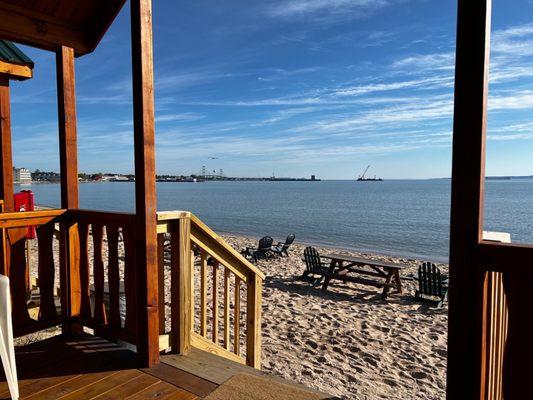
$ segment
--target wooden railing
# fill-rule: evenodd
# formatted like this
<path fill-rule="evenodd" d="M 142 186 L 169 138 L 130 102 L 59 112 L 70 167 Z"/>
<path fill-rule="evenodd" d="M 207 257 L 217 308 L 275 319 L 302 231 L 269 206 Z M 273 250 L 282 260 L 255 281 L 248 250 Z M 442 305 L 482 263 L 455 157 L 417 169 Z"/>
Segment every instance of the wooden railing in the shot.
<path fill-rule="evenodd" d="M 45 210 L 39 211 L 0 214 L 0 228 L 2 233 L 3 273 L 10 276 L 13 307 L 13 320 L 15 335 L 20 336 L 64 323 L 82 325 L 92 328 L 100 335 L 119 339 L 135 344 L 137 311 L 135 280 L 135 244 L 134 215 L 80 210 Z M 28 301 L 31 289 L 28 278 L 30 268 L 32 272 L 32 281 L 36 281 L 38 289 Z M 36 226 L 37 240 L 27 240 L 27 233 L 30 226 Z M 31 253 L 37 252 L 37 257 L 32 258 L 38 264 L 28 263 L 26 248 L 29 244 Z M 38 303 L 38 314 L 30 313 L 30 305 Z M 55 304 L 59 294 L 60 304 Z"/>
<path fill-rule="evenodd" d="M 82 326 L 92 328 L 97 335 L 125 341 L 136 345 L 138 328 L 137 318 L 141 309 L 138 303 L 135 242 L 135 215 L 81 210 L 46 210 L 28 212 L 0 214 L 0 230 L 2 237 L 3 260 L 1 273 L 10 276 L 13 304 L 13 320 L 16 337 L 59 325 L 74 332 L 79 331 Z M 172 349 L 183 355 L 193 346 L 241 363 L 260 368 L 261 344 L 261 292 L 264 275 L 258 268 L 247 261 L 220 237 L 190 212 L 158 212 L 160 349 Z M 27 233 L 30 226 L 36 226 L 37 239 L 31 241 L 31 252 L 38 255 L 32 259 L 37 263 L 28 265 L 26 257 Z M 32 302 L 37 304 L 38 313 L 30 312 L 28 297 L 29 289 L 28 278 L 30 270 L 39 290 L 32 297 Z"/>
<path fill-rule="evenodd" d="M 161 349 L 171 348 L 180 353 L 186 353 L 192 346 L 256 368 L 260 368 L 261 344 L 261 292 L 264 275 L 258 268 L 247 261 L 220 237 L 190 212 L 158 212 L 158 232 L 160 269 L 159 278 Z M 163 276 L 170 274 L 170 285 L 165 288 Z M 171 307 L 163 307 L 166 302 Z"/>
<path fill-rule="evenodd" d="M 59 324 L 66 316 L 67 302 L 65 297 L 61 297 L 60 311 L 55 305 L 54 287 L 64 285 L 64 277 L 57 273 L 59 269 L 59 260 L 54 257 L 54 249 L 57 245 L 54 233 L 59 224 L 64 218 L 66 210 L 47 210 L 21 213 L 0 213 L 0 227 L 2 238 L 2 248 L 3 258 L 0 273 L 9 276 L 12 296 L 12 308 L 14 332 L 16 336 L 32 333 Z M 29 289 L 28 285 L 29 267 L 26 256 L 27 234 L 30 226 L 36 226 L 38 252 L 37 265 L 35 269 L 35 278 L 39 285 L 38 301 L 40 306 L 38 314 L 31 317 L 27 299 Z"/>
<path fill-rule="evenodd" d="M 135 218 L 133 214 L 78 210 L 70 210 L 66 221 L 69 238 L 69 267 L 70 299 L 69 316 L 84 325 L 94 329 L 98 335 L 122 340 L 136 344 L 137 316 L 135 246 Z"/>

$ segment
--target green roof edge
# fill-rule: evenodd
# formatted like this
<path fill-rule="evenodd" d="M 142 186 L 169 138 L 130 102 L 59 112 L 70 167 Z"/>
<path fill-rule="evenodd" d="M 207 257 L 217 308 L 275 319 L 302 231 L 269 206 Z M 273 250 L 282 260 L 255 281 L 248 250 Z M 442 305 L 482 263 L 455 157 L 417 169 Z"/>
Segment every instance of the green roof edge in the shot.
<path fill-rule="evenodd" d="M 12 42 L 4 40 L 0 40 L 0 60 L 6 62 L 18 64 L 29 65 L 32 69 L 34 66 L 34 62 Z"/>

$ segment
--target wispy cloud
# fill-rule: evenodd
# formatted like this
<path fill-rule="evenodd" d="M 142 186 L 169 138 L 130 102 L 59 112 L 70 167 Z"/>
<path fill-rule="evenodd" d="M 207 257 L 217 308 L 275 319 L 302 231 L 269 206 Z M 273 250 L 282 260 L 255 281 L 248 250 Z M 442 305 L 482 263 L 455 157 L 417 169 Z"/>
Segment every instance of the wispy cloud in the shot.
<path fill-rule="evenodd" d="M 287 69 L 277 68 L 268 69 L 263 72 L 265 73 L 258 77 L 258 81 L 271 82 L 278 81 L 299 75 L 313 73 L 317 72 L 321 69 L 318 67 L 308 67 L 306 68 L 302 68 L 290 70 Z"/>
<path fill-rule="evenodd" d="M 425 70 L 443 70 L 454 71 L 454 62 L 455 56 L 453 52 L 449 52 L 445 53 L 423 54 L 410 55 L 393 63 L 392 68 L 419 68 Z"/>
<path fill-rule="evenodd" d="M 523 25 L 513 26 L 506 29 L 496 30 L 492 36 L 492 52 L 508 55 L 513 55 L 521 57 L 529 56 L 533 56 L 533 24 L 525 24 Z"/>
<path fill-rule="evenodd" d="M 257 126 L 261 126 L 270 125 L 284 121 L 297 116 L 314 112 L 322 111 L 324 108 L 312 107 L 297 107 L 295 108 L 290 108 L 278 110 L 277 112 L 272 113 L 272 115 L 261 121 L 252 125 Z"/>
<path fill-rule="evenodd" d="M 427 89 L 446 88 L 453 87 L 453 76 L 436 76 L 436 77 L 404 81 L 370 84 L 353 87 L 349 87 L 337 90 L 334 92 L 340 96 L 358 96 L 387 91 L 392 91 L 404 89 L 408 89 L 423 88 Z"/>
<path fill-rule="evenodd" d="M 533 109 L 533 91 L 529 90 L 513 90 L 506 94 L 502 94 L 494 95 L 489 96 L 488 103 L 489 110 L 516 110 Z"/>
<path fill-rule="evenodd" d="M 281 0 L 265 8 L 266 14 L 272 17 L 283 18 L 310 18 L 325 22 L 329 20 L 341 20 L 366 17 L 383 8 L 391 4 L 391 0 Z"/>
<path fill-rule="evenodd" d="M 162 115 L 158 115 L 155 119 L 156 123 L 173 122 L 184 122 L 197 121 L 205 118 L 205 115 L 195 112 L 186 112 L 188 113 L 168 114 Z"/>

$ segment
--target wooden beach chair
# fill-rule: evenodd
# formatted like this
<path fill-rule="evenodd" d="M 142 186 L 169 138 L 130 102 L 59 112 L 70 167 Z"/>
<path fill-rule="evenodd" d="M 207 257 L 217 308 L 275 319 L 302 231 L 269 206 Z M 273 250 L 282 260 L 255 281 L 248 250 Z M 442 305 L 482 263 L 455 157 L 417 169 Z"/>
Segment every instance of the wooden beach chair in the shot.
<path fill-rule="evenodd" d="M 440 270 L 434 263 L 425 262 L 419 266 L 418 273 L 419 288 L 415 293 L 415 299 L 421 300 L 437 302 L 437 307 L 441 308 L 447 296 L 448 288 L 448 281 L 446 277 L 442 275 Z M 434 299 L 436 296 L 437 300 Z"/>
<path fill-rule="evenodd" d="M 303 259 L 306 265 L 306 269 L 300 279 L 311 281 L 314 285 L 320 283 L 325 276 L 329 273 L 329 267 L 328 263 L 322 261 L 320 256 L 317 250 L 313 247 L 309 246 L 304 250 Z"/>
<path fill-rule="evenodd" d="M 293 234 L 289 234 L 286 239 L 284 243 L 282 242 L 278 242 L 278 244 L 274 246 L 272 246 L 271 251 L 275 254 L 280 255 L 282 258 L 284 254 L 285 255 L 288 256 L 288 251 L 295 239 L 295 235 Z"/>
<path fill-rule="evenodd" d="M 267 258 L 269 254 L 272 250 L 273 239 L 269 236 L 264 236 L 266 237 L 261 238 L 256 249 L 250 247 L 246 247 L 241 253 L 244 257 L 249 258 L 254 261 L 261 259 Z"/>

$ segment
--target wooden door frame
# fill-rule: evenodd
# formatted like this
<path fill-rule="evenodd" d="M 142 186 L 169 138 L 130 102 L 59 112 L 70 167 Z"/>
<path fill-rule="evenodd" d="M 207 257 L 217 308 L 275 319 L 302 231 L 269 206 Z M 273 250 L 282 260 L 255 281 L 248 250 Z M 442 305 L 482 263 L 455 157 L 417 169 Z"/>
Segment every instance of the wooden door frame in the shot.
<path fill-rule="evenodd" d="M 530 297 L 533 274 L 533 245 L 502 244 L 483 241 L 482 235 L 483 223 L 487 105 L 490 52 L 491 0 L 458 0 L 458 14 L 455 83 L 450 242 L 450 275 L 447 386 L 447 399 L 514 399 L 529 394 L 530 364 L 533 354 L 530 338 L 533 325 L 529 316 L 533 302 Z"/>

